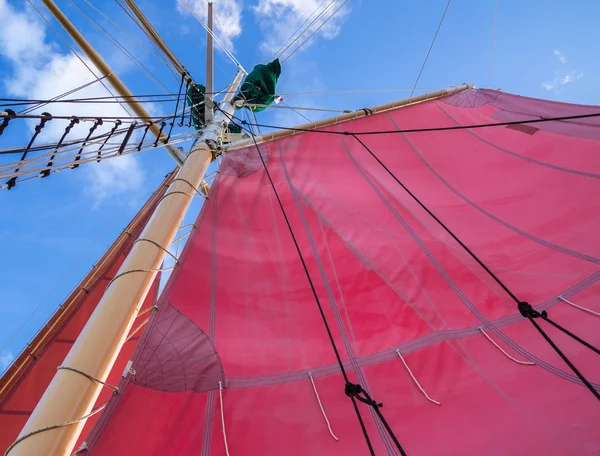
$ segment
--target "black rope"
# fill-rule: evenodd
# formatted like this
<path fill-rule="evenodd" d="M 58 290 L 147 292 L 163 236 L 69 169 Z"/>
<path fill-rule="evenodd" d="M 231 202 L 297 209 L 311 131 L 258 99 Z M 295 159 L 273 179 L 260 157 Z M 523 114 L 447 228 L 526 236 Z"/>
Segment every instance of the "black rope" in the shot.
<path fill-rule="evenodd" d="M 137 147 L 136 146 L 136 151 L 140 151 L 146 136 L 149 129 L 152 126 L 153 122 L 151 121 L 149 121 L 144 131 L 142 138 L 139 143 Z"/>
<path fill-rule="evenodd" d="M 74 116 L 71 120 L 68 126 L 66 127 L 64 132 L 56 146 L 50 159 L 47 165 L 47 169 L 40 172 L 39 176 L 42 178 L 49 176 L 53 163 L 53 161 L 58 150 L 61 146 L 64 140 L 74 126 L 74 125 L 79 123 L 79 119 Z"/>
<path fill-rule="evenodd" d="M 99 148 L 97 154 L 97 162 L 101 162 L 101 152 L 104 147 L 107 143 L 110 138 L 115 132 L 117 129 L 122 123 L 118 118 L 115 122 L 115 124 L 109 133 L 105 140 Z"/>
<path fill-rule="evenodd" d="M 173 128 L 174 127 L 181 96 L 181 92 L 186 78 L 186 73 L 182 73 L 182 76 L 178 94 L 177 99 L 175 110 L 173 114 L 173 117 L 170 123 L 170 126 L 169 131 L 167 137 L 163 140 L 163 144 L 167 144 L 169 142 Z M 184 102 L 184 106 L 185 108 L 185 104 Z"/>
<path fill-rule="evenodd" d="M 153 147 L 157 147 L 159 139 L 161 136 L 163 132 L 164 127 L 166 126 L 166 121 L 165 123 L 164 121 L 160 123 L 160 128 L 158 134 L 157 134 L 155 142 L 153 143 Z"/>
<path fill-rule="evenodd" d="M 556 121 L 563 121 L 599 117 L 600 113 L 593 113 L 577 115 L 545 118 L 527 119 L 519 121 L 512 121 L 496 123 L 491 123 L 467 125 L 459 125 L 444 127 L 438 127 L 376 131 L 358 132 L 350 132 L 346 131 L 342 132 L 336 131 L 317 129 L 286 127 L 261 124 L 251 124 L 245 121 L 240 121 L 244 124 L 260 127 L 301 132 L 305 132 L 329 134 L 348 135 L 356 136 L 369 135 L 409 133 L 447 131 L 484 128 L 536 123 Z"/>
<path fill-rule="evenodd" d="M 44 112 L 42 115 L 40 122 L 35 128 L 34 133 L 28 144 L 22 154 L 20 161 L 22 162 L 26 157 L 32 145 L 36 138 L 44 127 L 47 122 L 52 120 L 52 115 L 48 113 Z M 6 182 L 7 188 L 9 190 L 13 188 L 16 184 L 17 176 L 14 176 Z M 20 168 L 18 166 L 14 173 L 18 173 Z"/>
<path fill-rule="evenodd" d="M 81 146 L 74 160 L 73 164 L 69 165 L 69 168 L 74 169 L 78 168 L 79 167 L 79 163 L 81 156 L 81 154 L 87 143 L 93 133 L 97 128 L 99 126 L 103 124 L 103 119 L 99 118 L 94 121 L 94 122 L 92 126 L 89 130 L 88 134 Z"/>
<path fill-rule="evenodd" d="M 136 128 L 136 122 L 133 122 L 130 126 L 123 140 L 123 141 L 118 150 L 117 155 L 121 155 L 122 154 L 130 139 L 133 133 Z"/>
<path fill-rule="evenodd" d="M 521 314 L 529 320 L 548 343 L 556 352 L 571 369 L 584 384 L 594 395 L 600 401 L 600 395 L 593 386 L 580 372 L 554 342 L 538 324 L 534 319 L 539 317 L 544 318 L 547 312 L 545 311 L 540 313 L 534 309 L 529 303 L 522 302 L 519 307 Z"/>
<path fill-rule="evenodd" d="M 192 80 L 188 80 L 186 84 L 186 87 L 184 97 L 183 108 L 180 122 L 178 125 L 179 127 L 183 127 L 185 122 L 185 114 L 187 102 L 187 95 L 189 92 L 189 88 Z"/>
<path fill-rule="evenodd" d="M 350 133 L 354 138 L 383 168 L 419 205 L 487 272 L 490 276 L 515 302 L 521 314 L 529 320 L 548 342 L 549 337 L 533 319 L 540 317 L 592 350 L 600 355 L 600 350 L 599 350 L 570 332 L 547 317 L 547 312 L 540 313 L 535 310 L 529 303 L 521 301 L 479 258 L 471 249 L 467 246 L 432 212 L 421 202 L 419 198 L 406 187 L 395 175 L 370 149 L 363 141 L 354 134 Z M 587 388 L 600 400 L 600 396 L 593 386 L 583 376 L 558 348 L 553 342 L 551 346 L 582 381 Z"/>
<path fill-rule="evenodd" d="M 4 110 L 8 115 L 3 118 L 2 124 L 0 124 L 0 134 L 1 136 L 8 125 L 10 121 L 16 114 L 13 110 L 9 109 Z"/>
<path fill-rule="evenodd" d="M 354 384 L 350 382 L 342 361 L 336 344 L 319 298 L 304 258 L 283 205 L 261 152 L 253 132 L 247 128 L 240 127 L 247 131 L 251 136 L 262 163 L 271 186 L 275 195 L 293 241 L 303 267 L 306 276 L 309 282 L 313 296 L 316 302 L 336 358 L 345 382 L 345 392 L 351 399 L 358 419 L 366 442 L 371 455 L 375 455 L 374 450 L 372 445 L 356 400 L 363 402 L 373 407 L 400 452 L 402 456 L 406 456 L 405 452 L 381 413 L 379 409 L 382 405 L 372 400 L 366 391 L 359 385 Z M 236 124 L 233 117 L 221 109 L 217 108 L 231 119 L 232 123 Z M 360 396 L 361 391 L 366 397 Z"/>

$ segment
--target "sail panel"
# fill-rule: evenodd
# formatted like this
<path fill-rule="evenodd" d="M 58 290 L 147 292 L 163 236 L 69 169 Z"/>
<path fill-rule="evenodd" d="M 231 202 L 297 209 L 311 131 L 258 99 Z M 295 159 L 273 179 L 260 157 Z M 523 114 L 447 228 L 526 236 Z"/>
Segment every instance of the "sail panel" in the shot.
<path fill-rule="evenodd" d="M 351 134 L 298 133 L 260 146 L 350 381 L 361 384 L 384 407 L 380 409 L 409 455 L 467 454 L 530 455 L 599 454 L 597 401 L 530 323 L 521 316 L 514 301 Z M 230 455 L 369 454 L 350 399 L 344 393 L 344 381 L 322 318 L 277 199 L 254 146 L 228 153 L 184 253 L 133 356 L 133 367 L 148 376 L 154 368 L 164 378 L 185 379 L 184 391 L 159 383 L 147 384 L 134 373 L 122 382 L 123 390 L 88 438 L 92 454 L 225 456 L 224 427 Z M 599 312 L 600 246 L 596 241 L 600 226 L 600 176 L 596 176 L 599 125 L 597 119 L 455 130 L 401 133 L 396 131 L 486 123 L 595 112 L 600 108 L 545 102 L 487 90 L 472 90 L 325 128 L 330 132 L 396 132 L 359 137 L 378 159 L 518 297 L 595 345 L 600 345 L 597 316 L 564 302 L 563 298 Z M 208 337 L 216 351 L 206 351 L 206 366 L 222 365 L 222 377 L 204 375 L 210 386 L 199 388 L 189 359 L 201 361 L 205 343 L 190 351 L 186 330 L 164 342 L 177 349 L 149 363 L 148 349 L 160 349 L 155 331 L 163 309 L 179 313 L 199 328 L 197 338 Z M 600 370 L 594 353 L 541 320 L 540 325 L 596 388 L 600 387 Z M 399 454 L 373 410 L 363 403 L 358 404 L 376 454 Z M 327 416 L 337 440 L 332 437 L 323 414 Z"/>

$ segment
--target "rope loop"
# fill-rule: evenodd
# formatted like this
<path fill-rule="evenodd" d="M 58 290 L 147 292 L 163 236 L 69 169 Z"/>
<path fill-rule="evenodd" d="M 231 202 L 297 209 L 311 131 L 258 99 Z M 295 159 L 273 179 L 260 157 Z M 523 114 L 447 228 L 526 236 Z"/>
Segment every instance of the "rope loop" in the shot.
<path fill-rule="evenodd" d="M 67 366 L 58 366 L 56 370 L 68 370 L 79 374 L 89 379 L 90 380 L 112 389 L 114 394 L 119 394 L 118 387 L 112 385 L 102 381 L 99 379 L 79 369 Z"/>

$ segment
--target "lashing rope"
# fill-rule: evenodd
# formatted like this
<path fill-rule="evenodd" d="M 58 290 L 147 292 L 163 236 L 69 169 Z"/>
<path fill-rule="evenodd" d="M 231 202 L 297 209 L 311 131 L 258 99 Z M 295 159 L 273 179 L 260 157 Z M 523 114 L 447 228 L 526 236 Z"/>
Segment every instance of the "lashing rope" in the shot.
<path fill-rule="evenodd" d="M 600 313 L 594 311 L 588 308 L 581 306 L 570 301 L 561 296 L 558 296 L 558 300 L 559 299 L 574 307 L 600 317 Z"/>
<path fill-rule="evenodd" d="M 109 402 L 106 402 L 105 404 L 93 410 L 88 414 L 78 418 L 40 428 L 26 434 L 20 437 L 9 446 L 3 456 L 7 456 L 14 447 L 25 439 L 37 434 L 50 430 L 71 425 L 87 419 L 103 410 L 107 406 Z M 100 380 L 93 376 L 79 369 L 67 366 L 59 366 L 56 370 L 68 370 L 79 374 L 94 382 L 98 383 L 113 390 L 113 394 L 119 394 L 118 388 Z"/>
<path fill-rule="evenodd" d="M 327 416 L 321 401 L 311 372 L 307 372 L 310 379 L 315 395 L 316 398 L 324 419 L 325 419 L 329 432 L 333 438 L 337 441 L 339 441 L 339 440 L 336 436 L 332 430 L 330 422 Z"/>
<path fill-rule="evenodd" d="M 79 369 L 67 366 L 59 366 L 58 365 L 57 370 L 66 370 L 74 372 L 79 374 L 89 379 L 90 380 L 112 389 L 115 394 L 119 393 L 118 387 L 114 386 L 102 381 L 95 377 Z"/>
<path fill-rule="evenodd" d="M 148 242 L 154 245 L 169 255 L 174 259 L 175 263 L 179 264 L 179 261 L 176 256 L 172 254 L 169 250 L 165 248 L 158 243 L 150 239 L 144 238 L 139 238 L 133 243 L 135 244 L 138 242 Z"/>
<path fill-rule="evenodd" d="M 518 364 L 527 365 L 535 365 L 535 363 L 534 362 L 526 361 L 522 361 L 515 358 L 510 355 L 487 334 L 482 327 L 479 327 L 478 330 L 495 346 L 507 357 L 513 361 Z"/>
<path fill-rule="evenodd" d="M 423 388 L 414 375 L 406 362 L 401 354 L 399 349 L 397 349 L 396 352 L 398 356 L 414 382 L 426 398 L 429 401 L 437 405 L 441 405 L 441 403 L 431 398 Z"/>
<path fill-rule="evenodd" d="M 229 456 L 228 442 L 227 439 L 226 433 L 224 416 L 223 397 L 222 393 L 223 389 L 222 382 L 220 381 L 218 382 L 219 386 L 219 392 L 220 404 L 221 418 L 222 430 L 225 448 L 226 455 Z"/>

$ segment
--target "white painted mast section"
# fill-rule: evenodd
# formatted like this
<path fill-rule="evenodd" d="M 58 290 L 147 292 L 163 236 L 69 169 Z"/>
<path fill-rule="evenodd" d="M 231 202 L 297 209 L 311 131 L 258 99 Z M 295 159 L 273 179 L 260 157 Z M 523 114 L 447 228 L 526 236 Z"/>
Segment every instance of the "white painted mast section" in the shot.
<path fill-rule="evenodd" d="M 205 96 L 205 121 L 208 125 L 212 120 L 214 107 L 213 108 L 214 92 L 214 72 L 213 68 L 214 58 L 213 33 L 212 34 L 213 26 L 213 0 L 208 0 L 208 12 L 207 23 L 208 27 L 207 34 L 206 74 L 206 81 L 205 85 L 206 89 Z"/>
<path fill-rule="evenodd" d="M 100 56 L 52 0 L 42 0 L 43 4 L 47 7 L 50 12 L 84 52 L 94 65 L 124 99 L 125 103 L 130 106 L 137 116 L 150 120 L 152 117 L 142 105 L 135 98 L 129 90 Z M 175 160 L 181 166 L 185 159 L 183 154 L 177 147 L 167 144 L 163 146 Z M 151 125 L 150 130 L 159 140 L 167 140 L 166 134 L 160 132 L 159 126 L 155 123 Z"/>
<path fill-rule="evenodd" d="M 103 386 L 90 378 L 105 382 L 130 331 L 136 317 L 152 285 L 189 206 L 200 186 L 207 169 L 214 156 L 215 147 L 220 146 L 224 131 L 235 108 L 231 101 L 242 80 L 243 74 L 240 70 L 236 76 L 218 111 L 194 144 L 178 174 L 166 192 L 140 237 L 151 242 L 136 242 L 90 318 L 62 364 L 73 370 L 63 369 L 58 371 L 19 435 L 16 445 L 10 449 L 10 456 L 55 455 L 70 455 Z"/>

